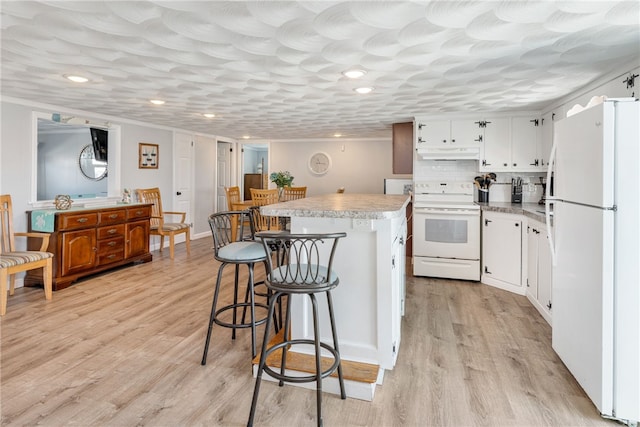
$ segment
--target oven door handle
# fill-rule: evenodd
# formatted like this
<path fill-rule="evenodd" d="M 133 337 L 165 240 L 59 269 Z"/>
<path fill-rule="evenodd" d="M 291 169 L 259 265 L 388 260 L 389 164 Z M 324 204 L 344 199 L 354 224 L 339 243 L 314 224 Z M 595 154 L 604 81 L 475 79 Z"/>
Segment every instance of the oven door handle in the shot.
<path fill-rule="evenodd" d="M 414 215 L 423 214 L 449 215 L 464 216 L 480 216 L 480 210 L 444 210 L 428 208 L 414 208 Z"/>

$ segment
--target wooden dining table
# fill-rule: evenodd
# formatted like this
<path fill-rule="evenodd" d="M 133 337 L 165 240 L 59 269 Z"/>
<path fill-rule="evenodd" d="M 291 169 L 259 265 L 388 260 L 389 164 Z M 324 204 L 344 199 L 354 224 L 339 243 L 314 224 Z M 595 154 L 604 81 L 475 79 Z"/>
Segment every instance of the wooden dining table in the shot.
<path fill-rule="evenodd" d="M 234 211 L 241 211 L 245 210 L 254 205 L 253 200 L 244 200 L 246 201 L 231 202 L 231 209 Z M 231 220 L 231 237 L 233 241 L 236 241 L 236 237 L 238 228 L 238 215 L 232 215 Z"/>

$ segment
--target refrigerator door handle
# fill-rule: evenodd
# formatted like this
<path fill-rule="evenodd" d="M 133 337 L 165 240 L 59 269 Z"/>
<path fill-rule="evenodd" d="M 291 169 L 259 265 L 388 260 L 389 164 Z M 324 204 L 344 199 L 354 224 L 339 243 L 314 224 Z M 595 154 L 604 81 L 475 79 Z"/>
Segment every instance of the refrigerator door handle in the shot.
<path fill-rule="evenodd" d="M 554 201 L 550 199 L 551 195 L 550 193 L 552 170 L 554 165 L 557 146 L 557 140 L 554 136 L 549 159 L 547 165 L 547 182 L 545 198 L 545 219 L 548 241 L 550 247 L 552 266 L 556 266 L 556 254 L 552 231 L 551 218 L 551 209 L 554 203 Z"/>
<path fill-rule="evenodd" d="M 555 202 L 546 198 L 545 205 L 545 219 L 547 235 L 547 240 L 550 247 L 552 266 L 556 266 L 556 255 L 555 246 L 553 238 L 552 228 L 551 221 L 551 208 Z"/>

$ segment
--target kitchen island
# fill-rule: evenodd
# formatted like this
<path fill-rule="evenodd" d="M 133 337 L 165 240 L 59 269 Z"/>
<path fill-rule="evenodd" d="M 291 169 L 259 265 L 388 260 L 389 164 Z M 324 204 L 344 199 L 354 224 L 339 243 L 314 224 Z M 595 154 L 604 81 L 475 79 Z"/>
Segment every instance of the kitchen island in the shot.
<path fill-rule="evenodd" d="M 346 387 L 348 396 L 372 401 L 376 383 L 381 385 L 384 371 L 393 369 L 399 352 L 401 337 L 401 318 L 404 310 L 405 282 L 406 206 L 410 201 L 409 195 L 355 194 L 328 194 L 260 207 L 261 212 L 266 215 L 290 218 L 291 233 L 323 233 L 346 232 L 347 236 L 339 241 L 334 260 L 334 268 L 340 279 L 340 285 L 332 291 L 337 329 L 342 360 L 374 365 L 378 371 L 377 379 L 371 384 L 361 384 L 347 380 Z M 300 295 L 292 300 L 292 337 L 297 338 L 313 338 L 313 327 L 309 299 Z M 321 329 L 321 340 L 331 343 L 331 338 L 326 302 L 320 305 Z M 337 392 L 337 381 L 333 385 L 329 378 L 324 380 L 326 391 Z"/>

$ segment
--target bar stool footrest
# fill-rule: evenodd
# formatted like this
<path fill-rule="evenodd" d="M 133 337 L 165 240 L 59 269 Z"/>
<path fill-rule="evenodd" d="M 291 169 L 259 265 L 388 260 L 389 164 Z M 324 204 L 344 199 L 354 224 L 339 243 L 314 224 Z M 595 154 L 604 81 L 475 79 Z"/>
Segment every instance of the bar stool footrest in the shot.
<path fill-rule="evenodd" d="M 219 309 L 215 312 L 214 319 L 214 323 L 220 326 L 228 328 L 235 329 L 251 328 L 252 324 L 250 321 L 242 323 L 231 323 L 220 320 L 219 317 L 224 312 L 234 309 L 249 308 L 251 307 L 251 303 L 247 302 L 248 303 L 240 303 L 227 305 Z M 254 303 L 254 307 L 264 309 L 268 311 L 268 306 L 264 304 L 260 303 Z M 265 317 L 257 320 L 256 319 L 254 323 L 256 326 L 265 323 L 267 318 Z M 237 315 L 242 317 L 242 312 Z"/>
<path fill-rule="evenodd" d="M 327 369 L 322 371 L 319 378 L 317 374 L 296 376 L 284 375 L 274 370 L 265 363 L 262 371 L 269 373 L 268 374 L 272 377 L 278 380 L 291 383 L 299 383 L 314 382 L 320 379 L 327 377 L 337 370 L 340 364 L 340 356 L 338 351 L 333 347 L 326 343 L 320 342 L 320 346 L 331 353 L 334 359 L 334 363 Z M 316 346 L 314 340 L 308 339 L 294 339 L 278 343 L 267 349 L 264 355 L 265 359 L 272 353 L 285 347 L 289 347 L 293 345 L 302 345 L 300 344 Z M 288 353 L 291 349 L 287 349 Z"/>

